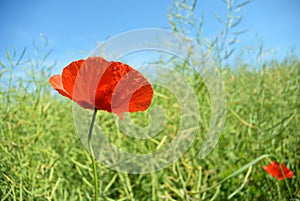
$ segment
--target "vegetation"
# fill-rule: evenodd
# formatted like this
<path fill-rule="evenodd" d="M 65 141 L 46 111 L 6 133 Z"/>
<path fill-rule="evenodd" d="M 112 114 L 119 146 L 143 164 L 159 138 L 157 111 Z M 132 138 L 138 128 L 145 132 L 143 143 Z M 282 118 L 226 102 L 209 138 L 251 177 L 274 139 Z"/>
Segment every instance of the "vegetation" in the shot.
<path fill-rule="evenodd" d="M 184 156 L 166 168 L 149 174 L 129 174 L 115 171 L 97 163 L 97 170 L 101 200 L 239 200 L 300 200 L 300 140 L 299 136 L 300 126 L 300 61 L 291 55 L 282 61 L 266 61 L 257 68 L 251 68 L 240 60 L 233 69 L 226 67 L 221 63 L 220 72 L 225 84 L 227 99 L 227 108 L 226 123 L 218 143 L 214 150 L 204 159 L 199 159 L 197 155 L 202 138 L 209 124 L 210 116 L 210 103 L 209 94 L 203 82 L 192 75 L 188 78 L 202 107 L 200 120 L 201 128 L 194 144 Z M 51 73 L 52 66 L 47 66 L 45 61 L 50 52 L 42 45 L 43 55 L 25 62 L 26 51 L 20 54 L 8 51 L 0 66 L 0 200 L 91 200 L 93 196 L 93 170 L 92 161 L 87 151 L 82 144 L 75 129 L 72 117 L 72 102 L 64 98 L 54 95 L 47 81 Z M 164 130 L 155 140 L 148 143 L 139 143 L 116 133 L 111 115 L 101 111 L 97 117 L 97 123 L 104 126 L 111 140 L 126 150 L 142 153 L 156 148 L 164 135 L 169 137 L 165 142 L 171 142 L 175 127 L 178 123 L 176 119 L 172 119 L 178 111 L 174 105 L 177 101 L 161 95 L 168 93 L 162 88 L 156 87 L 153 105 L 162 105 L 167 113 L 168 121 Z M 283 163 L 295 173 L 293 178 L 280 181 L 267 174 L 261 167 L 274 160 Z M 144 120 L 148 122 L 147 114 L 136 113 L 131 115 L 136 122 L 143 125 Z M 25 66 L 29 73 L 26 77 L 18 75 L 18 70 Z M 228 57 L 229 53 L 226 49 L 223 53 L 217 54 L 217 58 Z"/>

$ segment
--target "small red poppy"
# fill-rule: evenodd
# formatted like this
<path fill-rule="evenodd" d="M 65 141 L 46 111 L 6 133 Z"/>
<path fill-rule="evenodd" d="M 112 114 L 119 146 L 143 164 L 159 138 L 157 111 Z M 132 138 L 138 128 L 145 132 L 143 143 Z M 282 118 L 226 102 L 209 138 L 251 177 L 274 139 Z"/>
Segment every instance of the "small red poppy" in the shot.
<path fill-rule="evenodd" d="M 63 69 L 62 75 L 55 75 L 50 78 L 49 81 L 52 87 L 62 95 L 67 97 L 77 103 L 82 107 L 88 109 L 92 109 L 97 108 L 97 109 L 115 113 L 122 119 L 124 112 L 131 112 L 144 111 L 150 106 L 153 95 L 153 90 L 151 85 L 142 74 L 128 65 L 120 62 L 108 61 L 101 57 L 89 57 L 88 59 L 75 61 L 71 63 Z"/>
<path fill-rule="evenodd" d="M 267 167 L 265 166 L 263 166 L 263 169 L 267 172 L 272 176 L 280 180 L 283 180 L 285 178 L 292 178 L 294 174 L 294 173 L 283 164 L 280 164 L 281 167 L 281 169 L 280 169 L 279 164 L 275 161 L 271 162 Z M 282 170 L 284 174 L 283 176 L 281 170 L 282 169 Z"/>

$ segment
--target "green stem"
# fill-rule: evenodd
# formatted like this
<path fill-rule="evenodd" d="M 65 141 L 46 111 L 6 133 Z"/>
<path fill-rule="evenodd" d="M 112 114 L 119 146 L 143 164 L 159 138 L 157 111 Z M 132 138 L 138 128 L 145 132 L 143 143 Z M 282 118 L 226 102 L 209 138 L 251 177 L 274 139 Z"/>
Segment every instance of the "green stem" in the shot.
<path fill-rule="evenodd" d="M 92 118 L 92 119 L 89 130 L 88 137 L 88 141 L 89 153 L 90 151 L 93 167 L 94 181 L 95 191 L 95 195 L 94 200 L 97 201 L 98 201 L 99 192 L 98 191 L 98 181 L 97 170 L 95 158 L 94 153 L 93 151 L 91 142 L 92 132 L 95 120 L 97 112 L 97 108 L 95 108 L 94 111 Z"/>
<path fill-rule="evenodd" d="M 284 178 L 283 179 L 288 190 L 290 198 L 292 199 L 292 193 L 289 186 L 287 179 L 284 174 L 284 172 L 280 164 L 279 165 L 281 173 L 282 174 Z"/>

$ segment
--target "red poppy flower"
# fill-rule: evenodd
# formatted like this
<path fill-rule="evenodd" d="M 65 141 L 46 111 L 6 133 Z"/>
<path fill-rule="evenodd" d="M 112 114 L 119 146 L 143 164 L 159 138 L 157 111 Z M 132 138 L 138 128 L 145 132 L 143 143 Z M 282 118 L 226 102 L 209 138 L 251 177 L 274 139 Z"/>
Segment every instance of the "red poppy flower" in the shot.
<path fill-rule="evenodd" d="M 276 178 L 280 180 L 283 180 L 285 178 L 292 178 L 294 174 L 294 173 L 283 164 L 280 164 L 281 168 L 281 169 L 280 170 L 279 164 L 275 161 L 271 162 L 267 167 L 265 166 L 263 166 L 263 169 L 271 175 Z M 284 174 L 283 176 L 281 170 L 282 168 L 282 170 Z"/>
<path fill-rule="evenodd" d="M 92 109 L 97 108 L 97 109 L 115 113 L 122 119 L 124 112 L 131 112 L 144 111 L 150 106 L 153 95 L 153 90 L 150 84 L 142 74 L 128 65 L 120 62 L 108 61 L 101 57 L 89 57 L 88 59 L 75 61 L 71 63 L 63 69 L 62 75 L 55 75 L 50 78 L 49 81 L 52 87 L 62 95 L 67 97 L 77 103 L 82 107 L 88 109 Z"/>

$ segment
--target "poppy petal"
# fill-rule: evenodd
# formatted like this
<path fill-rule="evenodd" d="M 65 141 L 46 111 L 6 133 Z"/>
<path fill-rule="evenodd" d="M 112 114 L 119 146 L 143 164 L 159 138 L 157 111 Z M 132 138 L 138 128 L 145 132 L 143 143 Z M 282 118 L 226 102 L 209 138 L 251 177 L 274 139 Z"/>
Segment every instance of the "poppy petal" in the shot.
<path fill-rule="evenodd" d="M 80 60 L 72 63 L 63 70 L 63 76 L 64 88 L 67 84 L 68 89 L 72 95 L 72 99 L 84 108 L 91 109 L 95 108 L 95 97 L 97 86 L 102 76 L 105 71 L 109 66 L 111 62 L 106 61 L 103 57 L 90 57 L 86 60 Z"/>
<path fill-rule="evenodd" d="M 93 105 L 86 101 L 84 95 L 76 97 L 75 98 L 73 93 L 74 91 L 75 80 L 76 81 L 78 73 L 83 65 L 85 61 L 86 60 L 79 60 L 71 63 L 63 69 L 62 76 L 62 81 L 64 89 L 70 94 L 72 100 L 76 102 L 82 107 L 86 109 L 93 109 L 94 107 Z"/>
<path fill-rule="evenodd" d="M 97 108 L 97 109 L 115 113 L 122 119 L 124 112 L 131 112 L 144 111 L 150 106 L 153 95 L 153 90 L 151 85 L 141 73 L 135 70 L 128 65 L 120 62 L 109 62 L 101 57 L 89 57 L 88 59 L 75 61 L 71 63 L 63 69 L 62 75 L 56 75 L 51 77 L 49 81 L 53 88 L 63 95 L 71 99 L 84 108 L 89 109 Z"/>
<path fill-rule="evenodd" d="M 55 76 L 51 76 L 49 80 L 49 82 L 53 88 L 57 91 L 62 95 L 71 99 L 72 99 L 71 95 L 65 90 L 63 86 L 62 79 L 61 75 L 53 75 Z"/>
<path fill-rule="evenodd" d="M 62 81 L 64 89 L 70 94 L 73 95 L 73 90 L 75 81 L 78 73 L 84 62 L 84 60 L 79 60 L 71 63 L 63 69 L 62 76 Z"/>
<path fill-rule="evenodd" d="M 284 164 L 280 164 L 281 168 L 281 169 L 280 169 L 279 165 L 276 161 L 272 161 L 268 166 L 263 166 L 263 169 L 267 172 L 272 176 L 280 180 L 283 180 L 285 178 L 292 178 L 294 174 L 291 170 L 287 168 Z M 282 168 L 284 175 L 282 174 L 281 170 Z"/>
<path fill-rule="evenodd" d="M 114 62 L 106 71 L 101 79 L 100 84 L 99 91 L 97 91 L 97 97 L 103 97 L 97 100 L 103 101 L 97 103 L 104 106 L 107 111 L 115 113 L 119 115 L 125 112 L 132 112 L 143 111 L 147 109 L 151 103 L 153 92 L 151 85 L 141 73 L 135 70 L 129 66 L 125 64 L 118 62 Z"/>
<path fill-rule="evenodd" d="M 281 164 L 281 167 L 283 171 L 286 178 L 292 178 L 294 174 L 292 171 L 283 164 Z"/>
<path fill-rule="evenodd" d="M 124 75 L 133 69 L 129 66 L 125 64 L 118 62 L 112 62 L 112 63 L 106 70 L 101 78 L 101 79 L 97 88 L 97 91 L 95 99 L 96 107 L 109 112 L 112 112 L 112 100 L 113 92 L 115 98 L 113 103 L 115 108 L 114 113 L 121 113 L 125 111 L 123 111 L 115 109 L 121 106 L 124 102 L 124 95 L 126 93 L 124 90 L 125 87 L 126 92 L 128 90 L 128 86 L 124 87 L 124 85 L 123 82 L 119 82 L 122 78 L 125 80 Z M 115 89 L 117 85 L 119 90 L 115 90 Z"/>
<path fill-rule="evenodd" d="M 129 112 L 143 111 L 147 109 L 150 105 L 153 97 L 153 90 L 150 84 L 143 86 L 135 92 L 131 98 L 129 108 Z"/>

